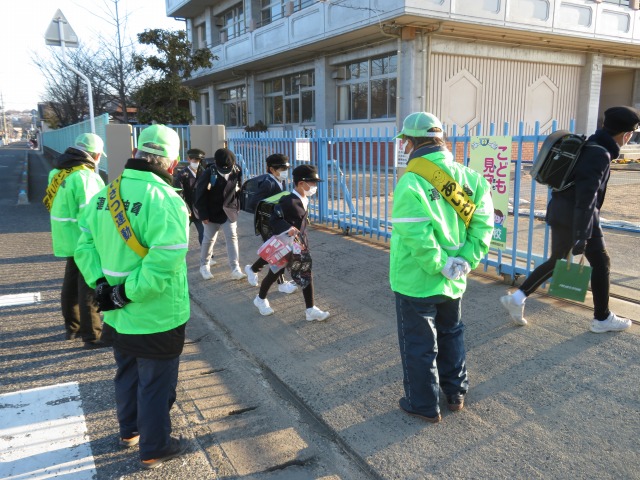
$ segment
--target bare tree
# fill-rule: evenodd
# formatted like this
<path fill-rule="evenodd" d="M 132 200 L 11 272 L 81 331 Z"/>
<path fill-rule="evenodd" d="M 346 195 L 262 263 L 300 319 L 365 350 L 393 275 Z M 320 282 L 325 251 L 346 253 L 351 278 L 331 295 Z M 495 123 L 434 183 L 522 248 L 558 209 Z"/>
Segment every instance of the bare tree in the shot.
<path fill-rule="evenodd" d="M 79 122 L 86 118 L 89 112 L 86 85 L 84 81 L 67 67 L 63 61 L 61 54 L 54 51 L 50 59 L 32 58 L 33 63 L 40 69 L 46 79 L 45 101 L 50 107 L 55 117 L 58 126 L 62 127 Z M 67 52 L 67 61 L 77 69 L 86 75 L 92 84 L 94 109 L 96 113 L 106 112 L 113 97 L 104 81 L 96 74 L 99 67 L 95 62 L 95 54 L 81 47 Z"/>

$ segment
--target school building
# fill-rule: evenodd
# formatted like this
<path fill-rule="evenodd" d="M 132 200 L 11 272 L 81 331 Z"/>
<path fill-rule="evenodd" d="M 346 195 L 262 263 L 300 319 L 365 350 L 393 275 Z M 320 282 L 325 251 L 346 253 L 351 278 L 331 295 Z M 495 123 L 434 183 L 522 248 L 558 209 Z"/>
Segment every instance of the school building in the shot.
<path fill-rule="evenodd" d="M 640 0 L 166 0 L 166 15 L 186 20 L 188 36 L 195 48 L 208 47 L 216 58 L 211 69 L 197 71 L 187 83 L 200 91 L 200 100 L 191 104 L 196 124 L 224 124 L 229 134 L 261 122 L 271 131 L 399 127 L 405 115 L 418 110 L 430 111 L 439 117 L 450 131 L 453 125 L 460 127 L 497 122 L 498 133 L 504 121 L 516 125 L 523 120 L 526 134 L 534 131 L 534 122 L 539 120 L 542 133 L 548 132 L 554 119 L 565 129 L 574 118 L 577 132 L 588 133 L 597 128 L 607 107 L 622 104 L 640 107 Z"/>

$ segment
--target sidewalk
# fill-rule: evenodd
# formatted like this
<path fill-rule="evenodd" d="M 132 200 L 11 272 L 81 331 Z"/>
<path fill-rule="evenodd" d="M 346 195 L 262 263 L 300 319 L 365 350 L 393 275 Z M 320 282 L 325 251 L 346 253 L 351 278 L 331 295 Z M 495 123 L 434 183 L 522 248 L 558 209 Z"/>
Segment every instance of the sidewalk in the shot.
<path fill-rule="evenodd" d="M 273 289 L 268 296 L 276 315 L 262 318 L 251 302 L 259 290 L 246 282 L 230 280 L 223 235 L 218 238 L 213 280 L 203 281 L 198 271 L 197 239 L 193 228 L 188 258 L 190 293 L 195 306 L 192 333 L 181 370 L 177 428 L 187 432 L 197 445 L 182 465 L 151 477 L 130 473 L 124 478 L 302 478 L 469 479 L 557 478 L 640 479 L 640 457 L 637 446 L 640 423 L 638 389 L 640 382 L 640 327 L 635 325 L 626 333 L 597 335 L 589 332 L 590 310 L 534 294 L 527 302 L 528 327 L 513 327 L 497 300 L 507 288 L 498 279 L 472 274 L 462 306 L 471 386 L 463 411 L 453 414 L 443 408 L 443 421 L 435 426 L 401 413 L 396 403 L 402 394 L 402 374 L 396 336 L 394 299 L 387 280 L 388 249 L 318 227 L 310 232 L 317 305 L 333 314 L 325 323 L 305 322 L 302 295 L 298 292 L 287 296 Z M 26 261 L 23 269 L 39 276 L 28 281 L 20 277 L 20 269 L 2 269 L 13 273 L 16 279 L 2 278 L 3 287 L 44 288 L 45 303 L 32 307 L 19 345 L 2 333 L 3 365 L 11 362 L 10 376 L 2 381 L 0 393 L 11 391 L 27 376 L 34 385 L 46 378 L 53 354 L 44 349 L 22 369 L 18 367 L 32 339 L 55 333 L 60 264 L 45 250 L 47 218 L 31 206 L 22 222 L 38 225 L 37 231 L 16 229 L 19 222 L 3 227 L 4 249 L 18 250 L 30 239 L 31 250 L 2 256 L 6 268 Z M 90 374 L 75 366 L 85 355 L 64 351 L 66 378 L 82 371 L 81 390 L 99 397 L 88 416 L 90 441 L 98 462 L 98 479 L 112 461 L 120 466 L 114 472 L 131 473 L 132 463 L 120 453 L 109 452 L 114 420 L 110 398 L 110 357 L 106 352 L 89 354 L 97 373 L 94 386 Z M 238 355 L 220 356 L 225 344 L 253 360 L 281 398 L 279 403 L 262 403 L 260 393 L 265 387 L 250 369 L 234 369 Z M 253 262 L 260 240 L 253 235 L 251 215 L 242 213 L 239 226 L 241 266 Z M 291 470 L 285 466 L 304 469 L 317 459 L 326 466 L 326 445 L 311 441 L 320 430 L 333 447 L 337 444 L 346 456 L 338 455 L 334 469 Z M 637 305 L 615 303 L 614 310 L 640 321 Z M 250 466 L 251 458 L 272 457 L 281 452 L 278 470 L 268 471 L 266 459 Z M 258 403 L 266 407 L 230 422 L 227 413 L 251 408 Z M 357 472 L 337 464 L 345 457 L 361 467 Z M 255 387 L 232 388 L 243 379 Z M 206 329 L 207 317 L 214 322 L 215 333 Z M 270 416 L 277 417 L 278 430 L 269 424 Z M 13 316 L 14 327 L 21 318 Z"/>
<path fill-rule="evenodd" d="M 528 328 L 514 327 L 508 320 L 498 300 L 507 287 L 498 281 L 473 275 L 463 302 L 471 386 L 463 411 L 453 415 L 444 408 L 443 423 L 431 426 L 400 412 L 396 404 L 402 393 L 402 374 L 397 344 L 394 299 L 387 282 L 388 250 L 323 229 L 315 229 L 310 235 L 318 306 L 333 313 L 325 323 L 305 322 L 302 295 L 273 292 L 268 296 L 275 315 L 262 318 L 252 303 L 258 288 L 228 278 L 229 269 L 220 237 L 216 246 L 218 264 L 211 268 L 215 279 L 206 281 L 199 276 L 196 250 L 188 255 L 191 297 L 246 350 L 277 377 L 354 452 L 362 458 L 383 478 L 413 479 L 446 477 L 454 478 L 640 478 L 640 458 L 637 447 L 637 435 L 640 430 L 640 403 L 636 389 L 639 379 L 640 328 L 636 325 L 627 333 L 598 335 L 588 332 L 591 311 L 546 297 L 532 296 L 527 305 Z M 250 215 L 242 214 L 239 227 L 242 263 L 251 263 L 260 241 L 252 232 Z M 638 305 L 628 306 L 638 320 Z"/>

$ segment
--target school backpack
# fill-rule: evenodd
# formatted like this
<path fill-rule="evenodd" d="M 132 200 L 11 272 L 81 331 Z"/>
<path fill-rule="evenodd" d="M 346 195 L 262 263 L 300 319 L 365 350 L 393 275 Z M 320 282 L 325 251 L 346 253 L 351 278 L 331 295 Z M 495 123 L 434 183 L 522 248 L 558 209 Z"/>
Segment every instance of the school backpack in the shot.
<path fill-rule="evenodd" d="M 256 208 L 254 219 L 255 234 L 264 236 L 262 238 L 268 238 L 273 235 L 271 226 L 270 225 L 270 219 L 273 211 L 282 197 L 292 194 L 288 191 L 283 191 L 259 201 Z"/>
<path fill-rule="evenodd" d="M 573 134 L 566 130 L 558 130 L 549 135 L 544 141 L 532 166 L 531 175 L 537 182 L 550 187 L 555 191 L 561 191 L 570 187 L 574 184 L 573 175 L 573 171 L 580 154 L 585 145 L 594 146 L 606 150 L 602 147 L 594 142 L 587 142 L 584 135 Z"/>
<path fill-rule="evenodd" d="M 268 174 L 263 174 L 249 179 L 244 182 L 239 193 L 240 199 L 240 208 L 244 211 L 253 214 L 256 212 L 256 208 L 261 199 L 260 196 L 260 184 L 267 178 Z"/>

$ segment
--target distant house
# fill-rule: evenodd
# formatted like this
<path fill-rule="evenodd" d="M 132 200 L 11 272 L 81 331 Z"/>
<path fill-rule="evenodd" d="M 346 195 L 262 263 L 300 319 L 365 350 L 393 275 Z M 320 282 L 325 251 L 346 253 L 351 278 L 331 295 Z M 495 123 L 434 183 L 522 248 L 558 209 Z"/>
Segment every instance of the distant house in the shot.
<path fill-rule="evenodd" d="M 350 0 L 346 1 L 286 0 L 166 0 L 166 15 L 186 19 L 188 36 L 196 48 L 205 47 L 218 57 L 210 69 L 198 71 L 187 83 L 200 90 L 200 99 L 191 105 L 198 124 L 223 123 L 231 130 L 263 121 L 270 130 L 309 129 L 351 129 L 367 127 L 395 128 L 410 111 L 429 110 L 441 118 L 448 127 L 500 122 L 496 129 L 502 132 L 502 121 L 515 126 L 523 120 L 525 132 L 532 132 L 535 121 L 540 121 L 542 132 L 548 131 L 554 119 L 563 127 L 576 118 L 578 132 L 593 131 L 607 106 L 618 104 L 640 105 L 640 14 L 637 0 Z"/>

